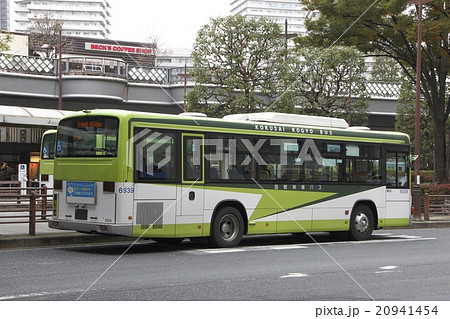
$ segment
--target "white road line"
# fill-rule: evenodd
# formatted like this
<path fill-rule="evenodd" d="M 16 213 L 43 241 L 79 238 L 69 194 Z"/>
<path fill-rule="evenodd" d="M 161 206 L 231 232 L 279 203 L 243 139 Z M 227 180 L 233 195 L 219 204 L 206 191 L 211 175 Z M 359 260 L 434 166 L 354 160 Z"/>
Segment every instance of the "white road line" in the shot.
<path fill-rule="evenodd" d="M 261 251 L 275 250 L 296 249 L 305 249 L 304 245 L 298 244 L 292 244 L 294 245 L 289 245 L 257 246 L 230 248 L 206 249 L 198 249 L 189 251 L 185 251 L 188 253 L 197 254 L 212 254 L 231 253 L 238 252 Z"/>
<path fill-rule="evenodd" d="M 389 235 L 383 237 L 387 239 L 377 239 L 365 241 L 349 241 L 335 242 L 311 243 L 299 244 L 277 245 L 269 246 L 271 245 L 257 246 L 241 247 L 233 248 L 203 249 L 187 250 L 183 252 L 191 254 L 201 255 L 206 254 L 217 254 L 230 253 L 243 252 L 260 251 L 281 250 L 300 249 L 304 249 L 308 248 L 312 246 L 325 245 L 361 245 L 381 243 L 391 243 L 400 242 L 417 241 L 436 240 L 436 238 L 428 237 L 415 236 L 403 235 Z"/>
<path fill-rule="evenodd" d="M 306 277 L 310 276 L 308 274 L 298 273 L 288 273 L 290 274 L 279 277 L 280 279 L 285 278 L 295 278 L 302 277 Z"/>
<path fill-rule="evenodd" d="M 398 268 L 398 266 L 381 266 L 383 267 L 379 267 L 379 269 L 384 270 L 393 270 Z"/>
<path fill-rule="evenodd" d="M 75 293 L 79 293 L 84 291 L 84 289 L 74 289 L 70 290 L 57 291 L 49 292 L 42 292 L 34 293 L 22 294 L 6 296 L 0 296 L 0 301 L 9 300 L 10 300 L 39 297 L 63 294 Z"/>
<path fill-rule="evenodd" d="M 375 272 L 376 274 L 389 273 L 396 273 L 401 272 L 398 270 L 398 266 L 383 266 L 378 268 L 381 270 Z"/>

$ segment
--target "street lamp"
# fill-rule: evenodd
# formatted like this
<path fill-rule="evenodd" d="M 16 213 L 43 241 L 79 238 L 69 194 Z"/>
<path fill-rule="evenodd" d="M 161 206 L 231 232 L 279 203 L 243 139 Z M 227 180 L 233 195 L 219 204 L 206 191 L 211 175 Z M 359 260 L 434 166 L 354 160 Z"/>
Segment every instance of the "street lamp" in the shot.
<path fill-rule="evenodd" d="M 58 110 L 62 110 L 62 47 L 64 44 L 64 42 L 62 42 L 62 32 L 63 31 L 59 30 L 58 43 L 54 44 L 53 46 L 58 49 L 58 82 L 59 86 L 58 93 Z"/>
<path fill-rule="evenodd" d="M 414 163 L 415 178 L 415 182 L 413 186 L 413 196 L 414 216 L 413 216 L 415 220 L 421 220 L 421 202 L 420 179 L 420 92 L 421 70 L 421 56 L 422 34 L 422 5 L 432 1 L 433 0 L 408 0 L 408 4 L 413 4 L 418 6 L 418 26 L 417 49 L 416 76 L 416 90 L 415 113 L 415 152 L 417 157 Z"/>

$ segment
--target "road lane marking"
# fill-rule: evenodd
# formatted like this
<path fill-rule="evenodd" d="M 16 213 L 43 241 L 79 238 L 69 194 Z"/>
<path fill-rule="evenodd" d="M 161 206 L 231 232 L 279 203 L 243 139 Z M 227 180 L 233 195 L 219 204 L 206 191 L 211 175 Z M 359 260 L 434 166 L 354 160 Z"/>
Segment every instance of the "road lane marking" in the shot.
<path fill-rule="evenodd" d="M 29 298 L 41 297 L 46 296 L 56 295 L 74 293 L 79 293 L 84 291 L 84 289 L 73 289 L 69 290 L 58 291 L 48 292 L 41 292 L 35 293 L 21 294 L 6 296 L 0 296 L 0 301 L 11 300 Z"/>
<path fill-rule="evenodd" d="M 436 240 L 436 238 L 431 237 L 427 237 L 404 235 L 392 235 L 390 234 L 382 237 L 386 239 L 378 239 L 363 241 L 350 241 L 334 242 L 312 243 L 298 244 L 276 245 L 253 246 L 230 248 L 223 248 L 201 249 L 187 250 L 183 252 L 185 253 L 199 255 L 217 254 L 234 253 L 242 252 L 263 251 L 269 251 L 299 249 L 304 249 L 308 248 L 312 246 L 339 245 L 361 245 L 381 243 L 391 243 L 415 241 L 419 241 Z M 376 236 L 380 237 L 381 235 Z"/>
<path fill-rule="evenodd" d="M 396 273 L 401 272 L 398 270 L 398 266 L 383 266 L 378 268 L 381 270 L 375 272 L 376 274 L 387 273 Z"/>
<path fill-rule="evenodd" d="M 261 251 L 275 250 L 296 249 L 303 249 L 308 248 L 301 244 L 292 244 L 294 245 L 289 245 L 257 246 L 242 247 L 234 248 L 224 248 L 202 249 L 198 249 L 185 251 L 186 253 L 195 254 L 210 254 L 233 253 L 238 252 Z"/>
<path fill-rule="evenodd" d="M 295 278 L 302 277 L 306 277 L 310 276 L 308 274 L 300 273 L 290 273 L 287 275 L 281 276 L 279 277 L 280 279 L 285 278 Z"/>

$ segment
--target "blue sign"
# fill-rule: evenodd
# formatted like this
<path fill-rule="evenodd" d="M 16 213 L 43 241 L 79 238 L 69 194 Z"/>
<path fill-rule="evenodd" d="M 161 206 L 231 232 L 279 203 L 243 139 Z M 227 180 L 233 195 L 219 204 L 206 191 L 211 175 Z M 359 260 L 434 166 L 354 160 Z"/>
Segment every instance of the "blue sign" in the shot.
<path fill-rule="evenodd" d="M 67 181 L 66 194 L 67 197 L 88 198 L 95 198 L 95 182 L 77 182 Z"/>
<path fill-rule="evenodd" d="M 57 145 L 56 150 L 57 154 L 60 154 L 62 150 L 62 141 L 58 140 L 57 143 Z"/>

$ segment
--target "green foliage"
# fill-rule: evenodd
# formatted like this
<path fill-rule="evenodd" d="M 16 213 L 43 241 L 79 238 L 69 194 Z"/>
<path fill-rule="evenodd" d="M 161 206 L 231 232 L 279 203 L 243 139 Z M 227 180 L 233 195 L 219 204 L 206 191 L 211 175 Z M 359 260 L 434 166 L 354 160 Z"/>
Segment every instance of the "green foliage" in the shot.
<path fill-rule="evenodd" d="M 198 31 L 193 51 L 193 70 L 191 74 L 196 84 L 193 90 L 187 94 L 188 110 L 202 111 L 210 116 L 220 117 L 227 114 L 253 112 L 264 109 L 273 103 L 286 86 L 285 75 L 284 55 L 285 51 L 283 39 L 279 36 L 282 31 L 276 23 L 267 19 L 246 19 L 241 16 L 231 16 L 211 19 L 210 24 L 204 26 Z M 281 104 L 277 103 L 271 106 L 271 110 L 278 111 Z"/>
<path fill-rule="evenodd" d="M 367 110 L 369 97 L 366 93 L 364 73 L 365 69 L 364 59 L 361 53 L 354 48 L 340 47 L 334 47 L 327 49 L 302 48 L 293 53 L 289 61 L 292 72 L 291 76 L 294 83 L 291 88 L 298 97 L 299 113 L 320 116 L 343 117 L 350 123 L 354 125 L 365 125 L 367 121 Z M 353 98 L 349 99 L 350 93 Z"/>
<path fill-rule="evenodd" d="M 411 143 L 412 147 L 411 152 L 416 155 L 414 148 L 415 142 L 415 87 L 409 82 L 403 80 L 400 90 L 398 102 L 396 121 L 396 130 L 408 134 L 411 139 Z M 429 169 L 434 169 L 434 154 L 435 146 L 433 137 L 434 135 L 434 126 L 432 121 L 430 121 L 430 115 L 427 107 L 425 101 L 421 101 L 421 117 L 420 121 L 421 133 L 421 146 L 420 155 L 422 168 Z"/>
<path fill-rule="evenodd" d="M 10 48 L 9 43 L 10 43 L 12 39 L 11 40 L 11 35 L 8 33 L 2 33 L 0 37 L 0 52 L 5 52 L 10 50 Z"/>
<path fill-rule="evenodd" d="M 418 23 L 417 6 L 408 5 L 406 0 L 337 0 L 333 1 L 325 0 L 301 0 L 308 10 L 312 11 L 316 10 L 321 13 L 317 19 L 305 21 L 308 31 L 307 36 L 298 38 L 296 43 L 300 46 L 309 46 L 328 47 L 335 44 L 357 47 L 360 51 L 385 56 L 396 61 L 411 82 L 415 82 L 417 48 L 417 37 Z M 435 161 L 435 183 L 446 183 L 450 178 L 450 148 L 447 143 L 446 122 L 450 113 L 450 92 L 448 79 L 450 72 L 450 51 L 449 46 L 450 0 L 434 0 L 423 6 L 423 30 L 421 90 L 434 125 Z"/>

